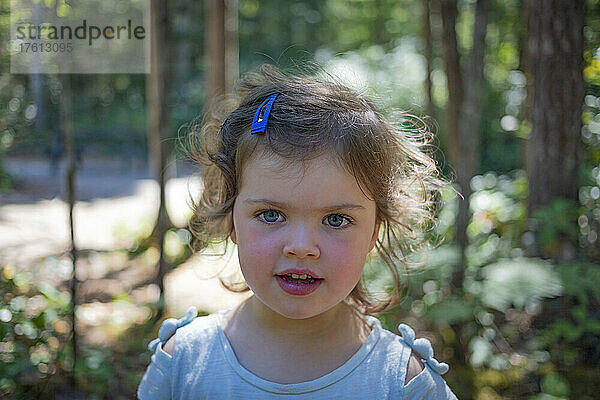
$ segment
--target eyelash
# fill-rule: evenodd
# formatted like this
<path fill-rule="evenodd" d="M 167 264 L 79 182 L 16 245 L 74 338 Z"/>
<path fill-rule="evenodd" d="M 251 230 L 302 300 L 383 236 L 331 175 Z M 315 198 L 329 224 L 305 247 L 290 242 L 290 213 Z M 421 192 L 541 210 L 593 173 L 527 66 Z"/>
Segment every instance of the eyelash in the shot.
<path fill-rule="evenodd" d="M 324 220 L 328 217 L 332 215 L 336 215 L 341 217 L 347 220 L 349 222 L 344 226 L 339 227 L 329 226 L 332 228 L 337 230 L 341 230 L 346 229 L 350 226 L 354 224 L 354 223 L 353 219 L 348 216 L 344 215 L 345 214 L 333 213 L 335 214 L 330 214 L 325 217 Z M 262 210 L 256 213 L 255 216 L 257 218 L 263 222 L 267 224 L 273 224 L 276 222 L 269 222 L 260 217 L 265 213 L 271 211 L 275 212 L 282 216 L 282 215 L 283 214 L 276 210 L 270 209 L 265 209 L 267 210 Z"/>

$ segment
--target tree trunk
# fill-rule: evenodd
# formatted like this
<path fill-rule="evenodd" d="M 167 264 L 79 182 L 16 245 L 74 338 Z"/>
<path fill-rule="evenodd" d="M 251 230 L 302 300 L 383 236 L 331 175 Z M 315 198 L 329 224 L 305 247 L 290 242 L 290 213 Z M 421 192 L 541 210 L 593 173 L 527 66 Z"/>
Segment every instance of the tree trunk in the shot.
<path fill-rule="evenodd" d="M 453 272 L 451 279 L 453 288 L 460 294 L 463 287 L 466 259 L 465 254 L 468 243 L 467 228 L 470 219 L 469 210 L 469 200 L 471 193 L 470 182 L 478 167 L 479 160 L 477 155 L 481 133 L 481 115 L 484 53 L 485 55 L 485 39 L 487 24 L 487 0 L 478 0 L 475 7 L 475 25 L 473 35 L 473 48 L 465 63 L 464 77 L 461 69 L 455 28 L 457 12 L 457 0 L 441 0 L 444 58 L 447 76 L 449 96 L 447 108 L 447 145 L 456 174 L 456 178 L 462 198 L 459 197 L 459 206 L 455 228 L 455 239 L 460 252 L 460 261 Z M 468 344 L 461 339 L 462 327 L 455 323 L 452 327 L 458 338 L 455 346 L 456 358 L 464 365 L 468 365 Z"/>
<path fill-rule="evenodd" d="M 422 19 L 423 17 L 423 36 L 425 45 L 424 50 L 426 62 L 426 113 L 429 117 L 434 118 L 434 110 L 432 98 L 432 84 L 431 75 L 433 60 L 433 46 L 431 34 L 430 11 L 430 0 L 423 0 L 423 6 L 424 4 Z"/>
<path fill-rule="evenodd" d="M 235 83 L 239 76 L 239 41 L 238 28 L 239 24 L 238 11 L 238 0 L 227 0 L 225 4 L 225 32 L 226 36 L 225 65 L 226 70 L 225 81 L 225 88 L 226 92 L 232 92 Z"/>
<path fill-rule="evenodd" d="M 460 187 L 461 193 L 464 198 L 460 200 L 456 226 L 457 227 L 456 238 L 461 250 L 461 263 L 464 269 L 466 265 L 465 250 L 468 244 L 467 229 L 470 218 L 469 212 L 471 191 L 470 182 L 478 169 L 480 160 L 478 156 L 482 122 L 481 116 L 482 104 L 482 89 L 484 76 L 483 71 L 484 63 L 488 0 L 478 0 L 475 7 L 475 24 L 473 34 L 473 47 L 465 64 L 465 72 L 463 80 L 463 94 L 458 121 L 458 141 L 459 157 L 453 161 L 457 167 L 457 181 Z M 464 276 L 462 268 L 457 270 L 453 280 L 455 285 L 462 285 Z"/>
<path fill-rule="evenodd" d="M 465 264 L 465 250 L 468 243 L 466 231 L 469 220 L 469 197 L 471 193 L 470 181 L 476 171 L 479 162 L 477 154 L 481 132 L 481 99 L 483 79 L 483 67 L 488 4 L 487 0 L 477 0 L 475 14 L 475 25 L 473 35 L 473 47 L 466 63 L 464 78 L 461 69 L 455 28 L 457 12 L 457 5 L 456 0 L 441 0 L 441 7 L 443 26 L 443 45 L 449 96 L 447 108 L 447 144 L 451 159 L 455 167 L 456 179 L 463 198 L 459 200 L 459 208 L 455 227 L 455 240 L 461 252 L 461 265 L 453 272 L 452 281 L 454 287 L 461 288 L 463 281 L 463 271 Z"/>
<path fill-rule="evenodd" d="M 528 55 L 531 80 L 531 130 L 526 147 L 526 166 L 529 183 L 528 215 L 532 216 L 542 207 L 550 204 L 553 199 L 561 198 L 578 202 L 578 169 L 581 156 L 581 118 L 584 95 L 583 64 L 583 30 L 585 19 L 585 0 L 568 0 L 542 1 L 530 1 Z M 565 237 L 560 242 L 557 249 L 550 254 L 542 251 L 542 255 L 563 259 L 572 259 L 575 254 L 576 243 L 572 243 Z"/>
<path fill-rule="evenodd" d="M 73 388 L 77 386 L 75 376 L 78 359 L 78 345 L 76 325 L 77 289 L 78 280 L 77 279 L 76 269 L 78 252 L 75 242 L 75 234 L 73 213 L 75 202 L 75 194 L 76 170 L 75 155 L 73 139 L 74 133 L 72 111 L 72 100 L 71 77 L 69 74 L 64 74 L 62 81 L 60 108 L 64 145 L 67 158 L 66 185 L 66 193 L 68 208 L 68 218 L 71 248 L 70 252 L 72 263 L 72 275 L 70 284 L 71 296 L 70 319 L 71 317 L 71 338 L 73 358 L 72 371 L 70 378 L 71 384 Z"/>
<path fill-rule="evenodd" d="M 38 73 L 41 69 L 40 53 L 36 52 L 33 56 L 31 69 L 36 73 L 29 73 L 29 84 L 32 100 L 36 108 L 36 112 L 34 122 L 35 135 L 41 136 L 46 134 L 46 102 L 44 98 L 43 81 L 43 75 Z M 40 24 L 40 16 L 42 4 L 38 3 L 34 3 L 32 11 L 33 11 L 33 22 L 36 26 Z"/>
<path fill-rule="evenodd" d="M 151 72 L 147 80 L 148 108 L 148 136 L 149 156 L 151 172 L 159 184 L 160 190 L 159 208 L 157 221 L 152 234 L 153 241 L 158 245 L 160 256 L 156 282 L 160 290 L 160 299 L 156 319 L 160 319 L 164 311 L 164 278 L 170 267 L 165 258 L 163 248 L 165 234 L 172 225 L 167 214 L 165 198 L 166 168 L 171 150 L 169 135 L 167 100 L 169 95 L 168 86 L 170 78 L 168 71 L 169 50 L 168 35 L 168 16 L 166 0 L 151 0 L 152 29 L 151 34 Z"/>
<path fill-rule="evenodd" d="M 442 18 L 442 39 L 444 59 L 447 80 L 448 92 L 448 102 L 446 108 L 447 115 L 446 132 L 447 143 L 450 159 L 454 162 L 460 158 L 458 143 L 458 115 L 463 96 L 462 87 L 462 75 L 460 69 L 460 62 L 455 28 L 456 24 L 457 10 L 456 0 L 440 0 L 440 6 Z"/>
<path fill-rule="evenodd" d="M 225 22 L 225 0 L 205 0 L 206 10 L 206 33 L 205 37 L 206 61 L 206 76 L 207 98 L 212 99 L 225 93 L 226 81 L 225 58 L 226 53 Z"/>
<path fill-rule="evenodd" d="M 519 70 L 523 72 L 526 82 L 531 82 L 531 64 L 529 47 L 528 43 L 529 39 L 529 18 L 531 18 L 530 5 L 533 0 L 523 0 L 523 10 L 521 18 L 522 26 L 520 31 L 519 46 Z M 522 104 L 521 117 L 523 121 L 530 121 L 532 99 L 533 97 L 531 84 L 527 84 L 525 88 L 526 92 L 525 98 Z M 526 170 L 527 155 L 526 154 L 526 143 L 522 138 L 519 141 L 521 145 L 519 149 L 520 151 L 520 164 L 522 169 Z"/>
<path fill-rule="evenodd" d="M 237 31 L 238 23 L 237 10 L 238 4 L 237 0 L 206 0 L 206 33 L 205 37 L 206 61 L 206 98 L 209 102 L 217 97 L 222 95 L 233 88 L 233 84 L 238 74 L 238 38 Z"/>
<path fill-rule="evenodd" d="M 388 44 L 386 38 L 386 34 L 385 23 L 389 16 L 390 15 L 386 15 L 386 6 L 388 3 L 387 1 L 379 0 L 375 0 L 374 8 L 376 12 L 372 27 L 373 39 L 373 43 L 380 45 L 384 45 Z"/>

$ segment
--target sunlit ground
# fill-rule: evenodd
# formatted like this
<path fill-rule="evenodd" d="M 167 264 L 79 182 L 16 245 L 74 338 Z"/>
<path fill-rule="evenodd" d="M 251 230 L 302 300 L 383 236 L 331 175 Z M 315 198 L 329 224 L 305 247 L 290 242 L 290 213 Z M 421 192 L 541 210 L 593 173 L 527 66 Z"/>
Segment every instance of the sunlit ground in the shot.
<path fill-rule="evenodd" d="M 138 170 L 123 170 L 120 161 L 98 160 L 85 160 L 78 174 L 76 198 L 80 199 L 74 208 L 75 240 L 81 254 L 77 264 L 77 276 L 80 281 L 78 297 L 80 305 L 77 312 L 77 325 L 82 342 L 92 345 L 107 345 L 113 343 L 132 325 L 142 323 L 150 317 L 150 308 L 146 305 L 158 299 L 158 287 L 152 283 L 159 252 L 151 248 L 131 260 L 126 250 L 135 246 L 136 240 L 149 235 L 157 213 L 159 190 L 157 183 Z M 7 162 L 8 170 L 19 179 L 17 187 L 0 198 L 0 265 L 9 265 L 15 273 L 29 271 L 21 284 L 29 285 L 47 282 L 60 290 L 67 290 L 72 268 L 68 252 L 70 245 L 68 219 L 68 205 L 65 201 L 64 167 L 60 166 L 54 175 L 48 162 L 42 159 L 14 159 Z M 232 293 L 222 287 L 217 276 L 226 266 L 234 271 L 237 266 L 237 254 L 230 252 L 223 257 L 196 255 L 168 274 L 166 281 L 167 316 L 181 316 L 191 304 L 206 313 L 232 307 L 248 295 Z M 167 206 L 170 218 L 176 226 L 183 227 L 190 212 L 188 204 L 190 193 L 197 193 L 201 186 L 196 177 L 185 176 L 179 171 L 172 171 L 177 177 L 169 180 L 166 188 Z M 181 244 L 175 244 L 175 253 Z"/>

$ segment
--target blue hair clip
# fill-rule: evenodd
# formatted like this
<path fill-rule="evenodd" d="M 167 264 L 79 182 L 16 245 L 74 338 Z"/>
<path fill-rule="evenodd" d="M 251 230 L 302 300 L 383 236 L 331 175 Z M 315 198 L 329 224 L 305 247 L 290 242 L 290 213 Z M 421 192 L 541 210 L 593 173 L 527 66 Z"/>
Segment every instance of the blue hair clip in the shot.
<path fill-rule="evenodd" d="M 266 128 L 271 109 L 275 100 L 279 93 L 275 93 L 266 98 L 263 102 L 258 108 L 254 116 L 251 127 L 250 132 L 252 134 L 264 133 Z M 264 109 L 261 117 L 261 111 Z"/>

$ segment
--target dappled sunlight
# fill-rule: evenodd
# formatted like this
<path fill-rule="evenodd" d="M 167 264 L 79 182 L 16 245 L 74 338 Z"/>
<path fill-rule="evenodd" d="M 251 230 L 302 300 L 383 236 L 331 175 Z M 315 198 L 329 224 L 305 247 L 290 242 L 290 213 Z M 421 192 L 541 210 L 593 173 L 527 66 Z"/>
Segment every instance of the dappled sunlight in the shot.
<path fill-rule="evenodd" d="M 516 258 L 511 260 L 502 260 L 484 267 L 481 273 L 484 279 L 480 287 L 482 300 L 485 305 L 500 311 L 505 311 L 511 306 L 517 309 L 530 311 L 535 309 L 543 298 L 552 298 L 558 296 L 562 293 L 562 283 L 559 275 L 554 269 L 551 263 L 536 259 Z"/>
<path fill-rule="evenodd" d="M 158 185 L 154 180 L 141 179 L 131 181 L 135 194 L 131 196 L 98 199 L 77 202 L 74 209 L 74 220 L 76 244 L 79 249 L 112 250 L 131 247 L 136 237 L 145 237 L 150 233 L 158 202 Z M 0 263 L 4 264 L 13 263 L 20 266 L 33 265 L 39 258 L 52 254 L 60 254 L 69 247 L 68 216 L 68 206 L 62 199 L 55 198 L 51 200 L 44 200 L 27 204 L 9 204 L 0 206 Z M 199 186 L 193 178 L 177 178 L 169 181 L 167 185 L 167 208 L 174 223 L 178 226 L 184 226 L 191 213 L 188 200 L 188 190 L 193 194 L 197 192 Z"/>
<path fill-rule="evenodd" d="M 172 271 L 167 275 L 165 284 L 166 288 L 166 301 L 171 315 L 183 315 L 190 305 L 196 306 L 199 310 L 210 313 L 231 308 L 238 304 L 250 295 L 250 291 L 242 293 L 233 293 L 221 285 L 219 277 L 234 279 L 234 283 L 243 279 L 240 274 L 236 249 L 230 249 L 224 256 L 200 254 L 194 255 L 176 269 Z"/>
<path fill-rule="evenodd" d="M 140 369 L 147 363 L 145 356 L 146 345 L 152 338 L 152 323 L 160 293 L 155 281 L 156 269 L 160 254 L 156 247 L 148 246 L 142 241 L 150 234 L 157 212 L 159 188 L 154 180 L 119 177 L 122 187 L 129 178 L 130 189 L 114 193 L 97 185 L 111 185 L 109 167 L 100 179 L 101 169 L 95 172 L 95 186 L 89 182 L 79 188 L 79 195 L 86 201 L 77 201 L 74 208 L 75 239 L 80 253 L 77 261 L 78 303 L 76 310 L 76 325 L 81 353 L 82 387 L 90 389 L 95 385 L 93 377 L 104 379 L 109 360 L 120 357 L 139 366 L 131 370 L 119 368 L 111 372 L 137 382 Z M 41 379 L 62 379 L 71 369 L 69 306 L 70 297 L 69 284 L 73 269 L 69 252 L 68 205 L 58 197 L 44 200 L 35 199 L 32 195 L 15 191 L 5 196 L 6 204 L 0 205 L 0 264 L 2 272 L 2 284 L 9 288 L 0 302 L 0 322 L 14 325 L 14 337 L 8 335 L 0 344 L 0 361 L 34 366 L 36 372 L 22 378 L 34 382 Z M 179 316 L 190 304 L 206 311 L 231 308 L 245 298 L 248 294 L 233 294 L 222 287 L 216 276 L 223 268 L 224 260 L 205 255 L 191 258 L 166 276 L 166 306 L 168 315 Z M 196 177 L 171 178 L 167 183 L 166 201 L 169 215 L 175 226 L 183 227 L 191 214 L 190 198 L 198 195 L 201 188 Z M 165 256 L 173 262 L 185 256 L 185 250 L 190 240 L 189 231 L 180 228 L 168 232 L 165 242 Z M 20 359 L 24 339 L 31 350 Z M 0 385 L 11 390 L 15 382 L 3 380 Z M 30 179 L 45 179 L 42 175 Z"/>
<path fill-rule="evenodd" d="M 65 203 L 57 198 L 53 200 L 44 200 L 31 204 L 9 204 L 0 206 L 0 264 L 14 263 L 20 267 L 31 266 L 40 258 L 52 254 L 62 253 L 68 244 L 68 225 L 67 221 L 68 209 Z"/>
<path fill-rule="evenodd" d="M 79 331 L 85 333 L 82 337 L 85 344 L 93 346 L 108 346 L 113 345 L 121 340 L 122 335 L 133 325 L 139 325 L 144 323 L 149 320 L 152 315 L 152 311 L 150 307 L 133 303 L 130 299 L 119 299 L 106 303 L 95 301 L 91 303 L 83 304 L 79 306 L 76 313 Z"/>

